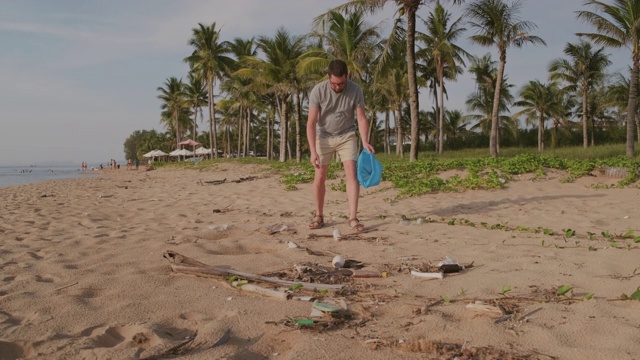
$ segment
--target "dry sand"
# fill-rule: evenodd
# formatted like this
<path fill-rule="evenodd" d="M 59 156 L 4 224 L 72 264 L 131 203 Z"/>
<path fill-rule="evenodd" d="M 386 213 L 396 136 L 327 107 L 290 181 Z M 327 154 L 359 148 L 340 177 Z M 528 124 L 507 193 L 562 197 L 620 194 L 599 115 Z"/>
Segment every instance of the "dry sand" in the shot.
<path fill-rule="evenodd" d="M 326 228 L 311 231 L 307 227 L 313 207 L 309 184 L 298 185 L 298 190 L 286 191 L 276 174 L 254 165 L 218 164 L 206 171 L 161 169 L 153 171 L 105 171 L 103 176 L 0 188 L 0 359 L 32 358 L 53 359 L 119 359 L 160 358 L 197 332 L 194 340 L 178 349 L 184 359 L 398 359 L 453 358 L 462 346 L 465 358 L 598 359 L 640 359 L 640 301 L 619 301 L 620 295 L 633 293 L 640 284 L 640 244 L 618 239 L 621 248 L 615 248 L 599 234 L 604 231 L 620 234 L 632 229 L 640 236 L 640 190 L 636 187 L 621 189 L 595 189 L 593 183 L 616 183 L 616 179 L 585 177 L 574 183 L 561 183 L 564 174 L 552 171 L 545 178 L 517 177 L 501 190 L 440 193 L 399 200 L 389 182 L 361 191 L 359 216 L 369 232 L 337 242 L 331 237 L 334 227 L 349 235 L 345 192 L 327 190 Z M 230 287 L 221 277 L 207 278 L 173 272 L 163 252 L 169 249 L 209 265 L 228 265 L 239 271 L 262 274 L 293 269 L 294 264 L 309 262 L 330 266 L 333 253 L 363 262 L 368 270 L 386 272 L 387 277 L 350 279 L 357 294 L 341 296 L 328 292 L 324 301 L 343 299 L 348 307 L 347 320 L 322 318 L 309 328 L 291 327 L 291 319 L 309 318 L 313 303 L 269 298 Z M 438 281 L 412 277 L 408 271 L 447 257 L 475 266 Z M 498 315 L 478 313 L 466 307 L 478 299 L 513 313 L 510 319 L 495 324 Z M 576 231 L 576 237 L 551 236 L 530 231 L 539 227 L 553 229 L 558 235 L 568 228 Z M 268 234 L 267 227 L 281 223 L 297 230 Z M 566 283 L 574 287 L 566 296 L 556 297 L 555 290 Z M 437 222 L 402 222 L 402 217 L 430 219 Z M 317 257 L 306 252 L 305 247 L 328 255 Z M 198 182 L 228 179 L 219 185 Z M 289 249 L 288 241 L 296 242 L 301 248 Z M 580 300 L 587 293 L 595 294 L 591 300 Z M 232 181 L 256 175 L 252 181 Z M 588 231 L 598 239 L 588 240 Z M 507 285 L 512 290 L 501 295 Z"/>

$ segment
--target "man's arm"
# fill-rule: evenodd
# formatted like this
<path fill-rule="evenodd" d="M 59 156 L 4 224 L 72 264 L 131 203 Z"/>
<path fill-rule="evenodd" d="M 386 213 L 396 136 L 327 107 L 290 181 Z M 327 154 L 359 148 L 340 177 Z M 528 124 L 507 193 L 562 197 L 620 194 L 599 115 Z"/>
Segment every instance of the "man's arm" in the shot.
<path fill-rule="evenodd" d="M 368 122 L 366 118 L 365 110 L 363 106 L 358 106 L 356 109 L 356 113 L 357 117 L 359 133 L 362 140 L 362 144 L 364 149 L 368 150 L 369 152 L 374 153 L 375 151 L 373 147 L 369 143 L 369 126 Z"/>
<path fill-rule="evenodd" d="M 318 160 L 318 155 L 316 149 L 316 128 L 319 111 L 319 108 L 310 106 L 308 109 L 307 131 L 307 138 L 310 150 L 311 155 L 310 160 L 312 164 L 315 168 L 320 168 L 320 164 Z"/>

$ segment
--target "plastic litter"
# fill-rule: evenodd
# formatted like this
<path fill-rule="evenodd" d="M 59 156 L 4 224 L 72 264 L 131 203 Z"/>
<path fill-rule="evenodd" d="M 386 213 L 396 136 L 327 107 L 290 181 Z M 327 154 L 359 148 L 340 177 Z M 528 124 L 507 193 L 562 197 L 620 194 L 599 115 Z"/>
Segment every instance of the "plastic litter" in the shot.
<path fill-rule="evenodd" d="M 369 150 L 364 149 L 358 158 L 357 165 L 357 176 L 358 180 L 363 187 L 368 188 L 380 184 L 383 167 L 381 163 L 377 160 L 373 154 L 368 151 Z"/>

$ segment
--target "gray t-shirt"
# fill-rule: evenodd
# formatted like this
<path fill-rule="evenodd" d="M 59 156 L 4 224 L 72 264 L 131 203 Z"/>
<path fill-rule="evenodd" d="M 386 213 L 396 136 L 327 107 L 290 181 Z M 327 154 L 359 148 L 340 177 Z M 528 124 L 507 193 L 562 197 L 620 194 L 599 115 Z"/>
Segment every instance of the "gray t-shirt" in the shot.
<path fill-rule="evenodd" d="M 336 93 L 331 87 L 328 79 L 314 86 L 309 96 L 309 107 L 317 107 L 319 112 L 316 131 L 319 138 L 324 138 L 342 135 L 356 130 L 356 116 L 355 111 L 358 106 L 364 107 L 364 97 L 361 87 L 356 83 L 347 79 L 347 84 L 341 93 Z"/>

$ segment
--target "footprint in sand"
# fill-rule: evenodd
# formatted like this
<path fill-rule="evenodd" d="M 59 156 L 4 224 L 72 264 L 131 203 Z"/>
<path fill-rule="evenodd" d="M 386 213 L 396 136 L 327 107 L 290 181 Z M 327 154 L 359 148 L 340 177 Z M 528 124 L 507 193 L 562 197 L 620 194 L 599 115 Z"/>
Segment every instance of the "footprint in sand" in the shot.
<path fill-rule="evenodd" d="M 34 277 L 36 281 L 40 282 L 49 283 L 53 283 L 58 282 L 62 279 L 60 278 L 50 274 L 44 274 L 42 275 L 35 275 Z"/>
<path fill-rule="evenodd" d="M 108 356 L 116 358 L 120 356 L 124 358 L 135 353 L 135 358 L 143 359 L 158 358 L 165 355 L 167 351 L 182 343 L 192 341 L 197 332 L 190 329 L 179 329 L 150 324 L 129 324 L 121 326 L 118 325 L 91 327 L 80 332 L 81 339 L 79 343 L 81 349 L 81 354 L 89 356 Z"/>
<path fill-rule="evenodd" d="M 17 359 L 29 356 L 29 354 L 33 353 L 33 349 L 29 347 L 24 347 L 15 343 L 0 340 L 0 359 Z"/>

